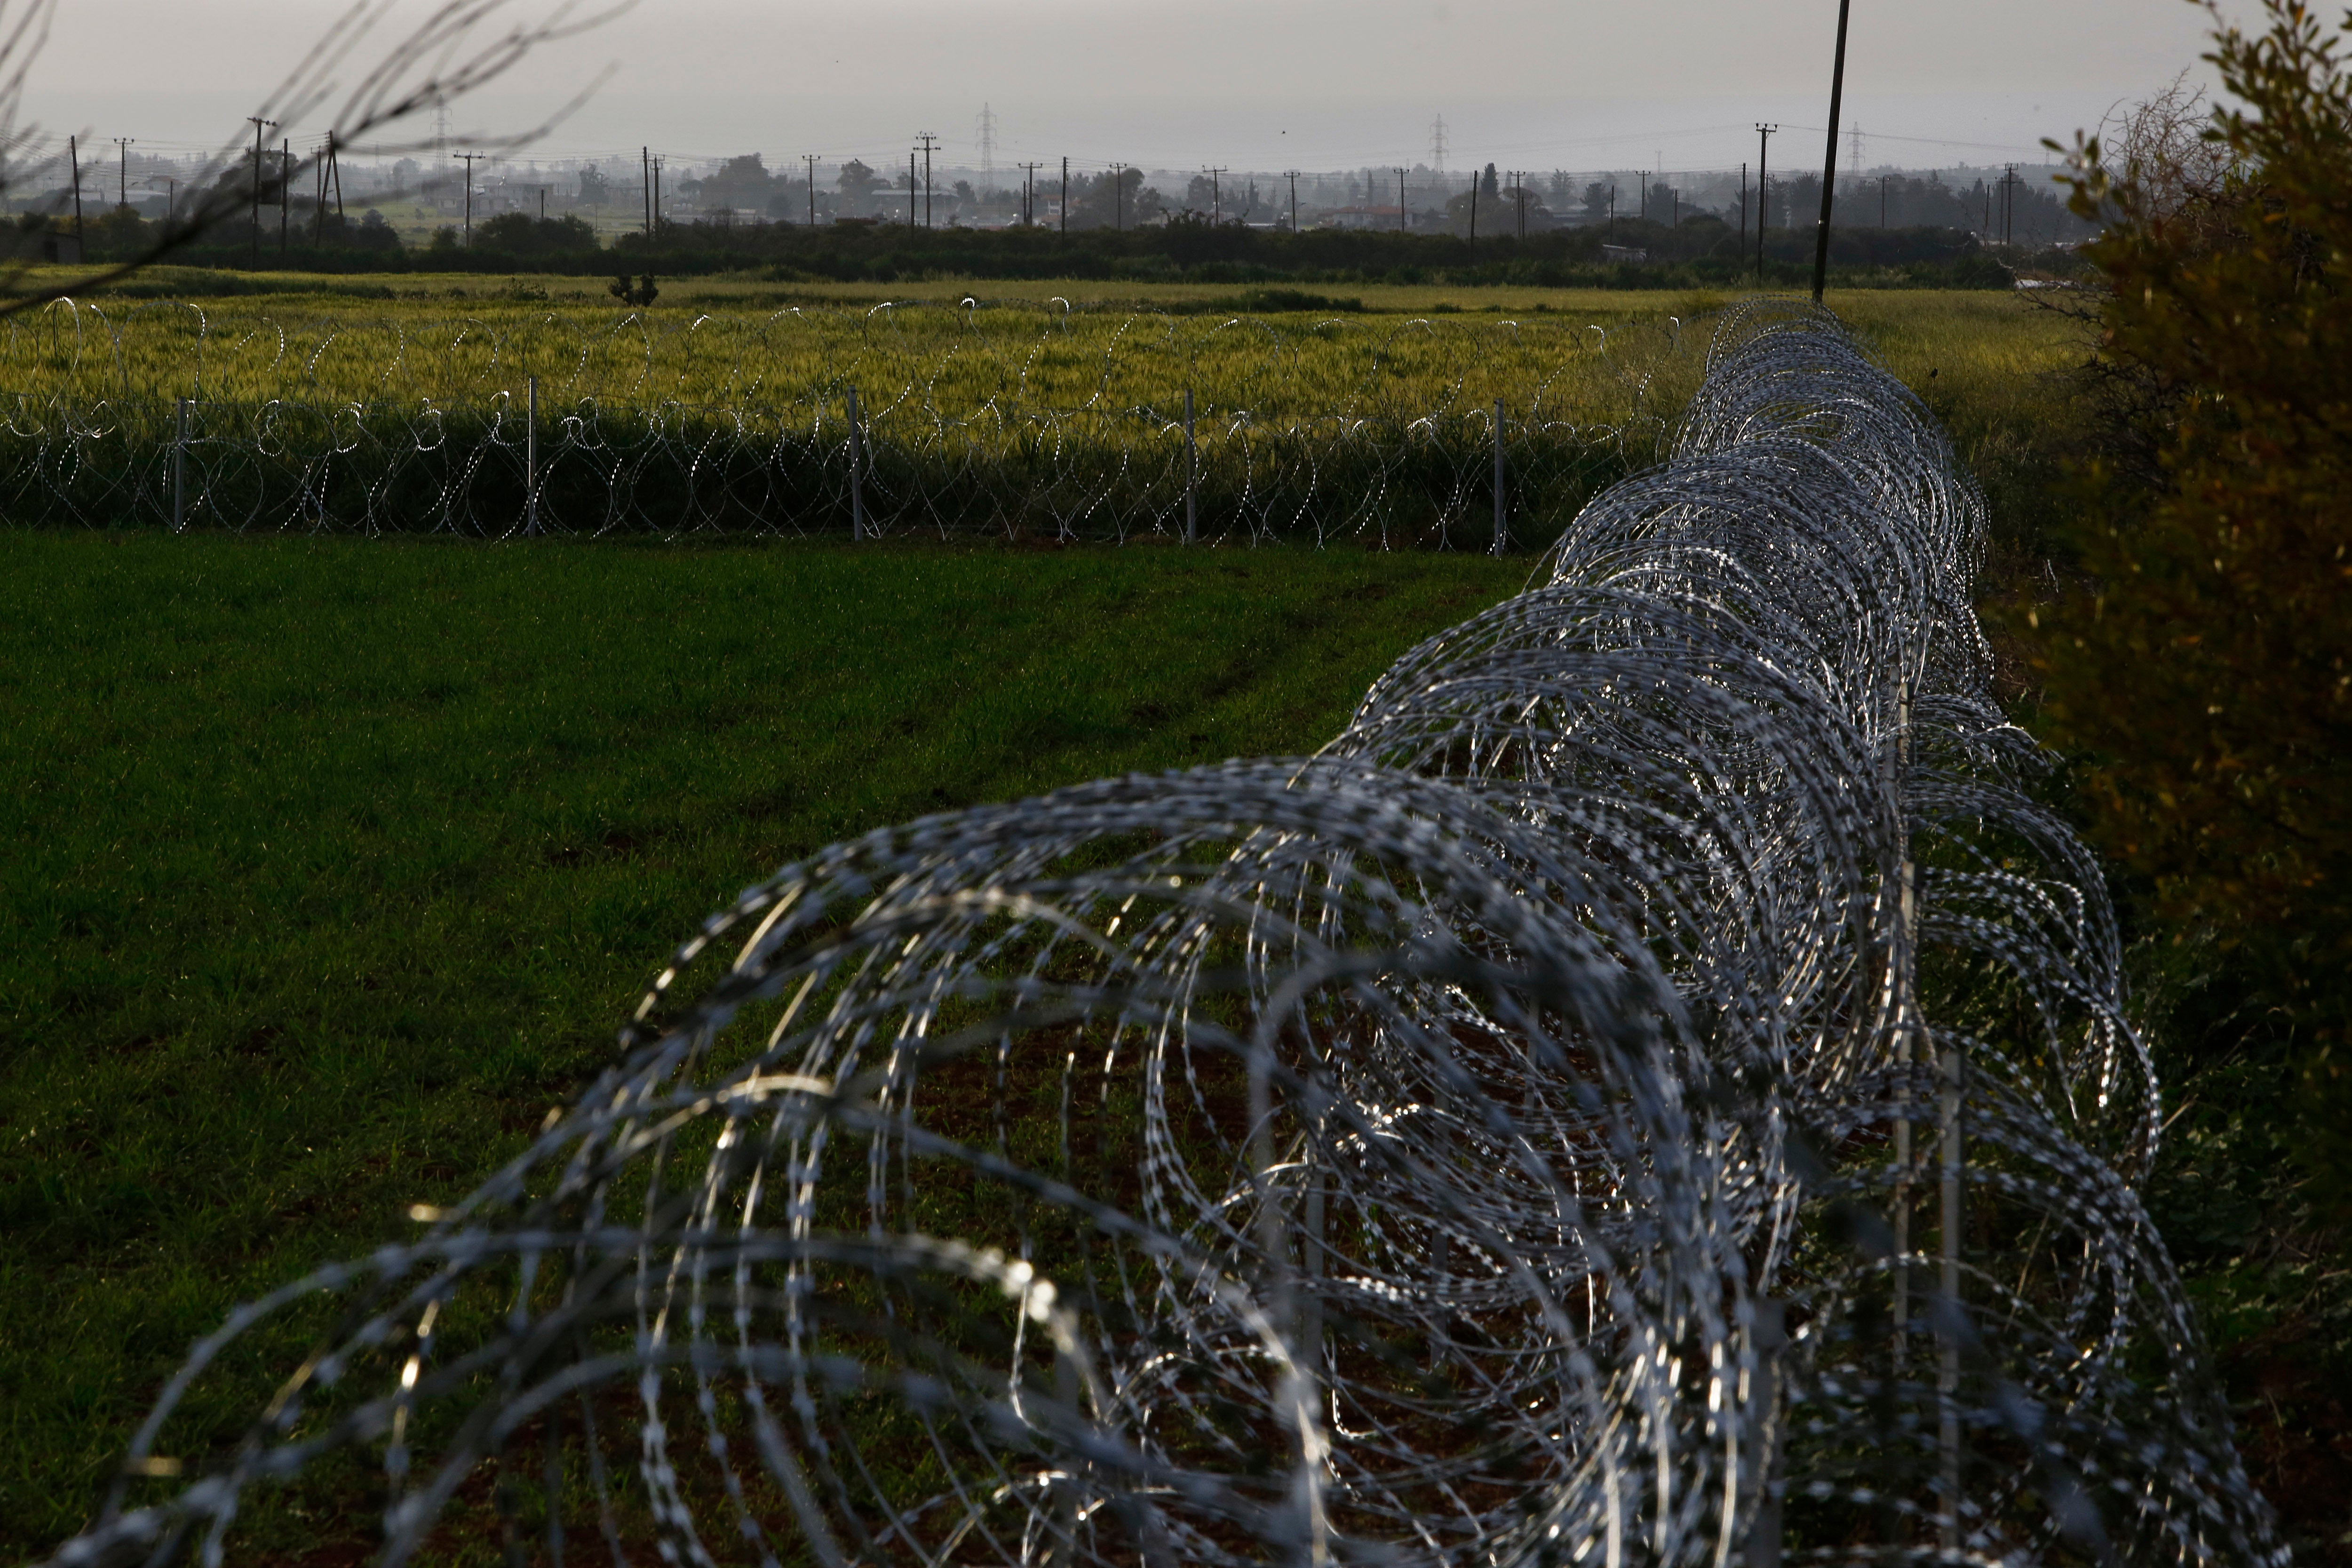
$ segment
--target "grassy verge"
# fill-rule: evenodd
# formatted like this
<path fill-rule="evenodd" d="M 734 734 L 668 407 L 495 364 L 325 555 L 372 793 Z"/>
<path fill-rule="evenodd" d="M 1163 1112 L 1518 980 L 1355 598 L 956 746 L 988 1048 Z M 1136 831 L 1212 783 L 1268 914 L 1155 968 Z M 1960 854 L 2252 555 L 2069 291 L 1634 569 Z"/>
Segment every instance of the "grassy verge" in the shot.
<path fill-rule="evenodd" d="M 1118 772 L 1312 748 L 1339 725 L 1374 674 L 1412 641 L 1517 589 L 1528 564 L 1464 555 L 795 546 L 698 551 L 570 545 L 505 551 L 416 542 L 18 535 L 0 540 L 0 811 L 13 851 L 0 868 L 0 1552 L 35 1552 L 77 1524 L 106 1465 L 168 1370 L 231 1302 L 315 1259 L 386 1238 L 403 1205 L 460 1193 L 608 1054 L 614 1026 L 672 943 L 743 885 L 804 850 L 887 822 Z"/>

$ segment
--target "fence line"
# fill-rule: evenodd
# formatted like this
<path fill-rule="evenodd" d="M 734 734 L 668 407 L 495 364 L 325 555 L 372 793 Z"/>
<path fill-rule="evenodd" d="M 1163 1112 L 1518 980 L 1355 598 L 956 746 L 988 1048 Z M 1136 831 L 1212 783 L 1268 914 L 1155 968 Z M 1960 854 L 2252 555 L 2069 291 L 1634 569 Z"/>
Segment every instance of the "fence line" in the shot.
<path fill-rule="evenodd" d="M 6 340 L 0 405 L 0 515 L 19 525 L 448 533 L 491 540 L 528 534 L 987 534 L 1068 540 L 1351 538 L 1388 544 L 1481 544 L 1480 516 L 1560 521 L 1607 483 L 1658 457 L 1666 428 L 1650 383 L 1681 355 L 1679 322 L 1661 331 L 1548 322 L 1215 321 L 910 307 L 650 329 L 635 316 L 596 333 L 550 313 L 496 323 L 409 324 L 387 345 L 376 327 L 269 322 L 230 335 L 188 307 L 141 307 L 121 321 L 87 305 Z"/>
<path fill-rule="evenodd" d="M 1927 411 L 1817 310 L 1751 303 L 1727 321 L 1668 463 L 1611 489 L 1570 521 L 1528 590 L 1401 658 L 1322 752 L 1093 784 L 878 830 L 784 868 L 703 923 L 643 996 L 611 1068 L 473 1193 L 413 1212 L 421 1232 L 239 1306 L 163 1389 L 94 1524 L 51 1560 L 59 1567 L 194 1555 L 345 1449 L 381 1478 L 388 1564 L 423 1547 L 467 1482 L 494 1462 L 511 1557 L 583 1547 L 709 1563 L 734 1540 L 761 1562 L 1000 1563 L 1011 1568 L 1521 1568 L 1802 1563 L 2284 1568 L 2287 1558 L 2237 1456 L 2185 1292 L 2138 1201 L 2162 1129 L 2153 1067 L 2123 1011 L 2120 942 L 2098 865 L 2026 785 L 2043 759 L 2000 713 L 1969 595 L 1985 542 L 1981 501 Z"/>

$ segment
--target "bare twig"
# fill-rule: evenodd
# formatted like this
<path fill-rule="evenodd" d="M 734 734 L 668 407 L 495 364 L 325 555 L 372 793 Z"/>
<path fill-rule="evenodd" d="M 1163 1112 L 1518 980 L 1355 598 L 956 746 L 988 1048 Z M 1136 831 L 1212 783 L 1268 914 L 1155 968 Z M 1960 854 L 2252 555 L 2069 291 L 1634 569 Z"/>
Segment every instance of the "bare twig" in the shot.
<path fill-rule="evenodd" d="M 425 109 L 467 96 L 502 78 L 539 47 L 588 32 L 632 7 L 634 0 L 591 7 L 577 0 L 560 0 L 542 15 L 517 17 L 517 0 L 446 0 L 370 60 L 364 47 L 391 20 L 399 0 L 357 0 L 327 28 L 255 112 L 282 127 L 310 126 L 331 144 L 345 146 L 404 121 Z M 24 287 L 31 259 L 21 255 L 0 264 L 0 318 L 116 281 L 152 265 L 248 212 L 258 186 L 285 199 L 296 175 L 315 166 L 317 158 L 297 161 L 272 175 L 253 165 L 241 132 L 213 155 L 191 184 L 193 203 L 167 216 L 155 237 L 131 256 L 58 283 Z M 37 0 L 10 16 L 0 0 L 0 126 L 11 126 L 26 77 L 46 40 L 53 0 Z M 604 79 L 599 76 L 553 115 L 532 126 L 469 137 L 473 145 L 505 153 L 535 141 L 576 110 Z M 0 147 L 28 143 L 34 132 L 0 131 Z M 315 124 L 323 108 L 337 105 L 324 126 Z M 393 144 L 392 151 L 420 150 L 420 142 Z M 346 72 L 362 63 L 359 76 L 346 87 Z"/>

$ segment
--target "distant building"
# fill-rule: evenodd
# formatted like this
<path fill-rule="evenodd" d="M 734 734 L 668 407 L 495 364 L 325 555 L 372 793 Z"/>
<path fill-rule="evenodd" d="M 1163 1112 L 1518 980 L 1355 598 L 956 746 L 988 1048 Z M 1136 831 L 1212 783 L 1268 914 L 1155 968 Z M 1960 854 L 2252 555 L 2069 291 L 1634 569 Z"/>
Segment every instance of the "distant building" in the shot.
<path fill-rule="evenodd" d="M 1381 205 L 1350 205 L 1333 209 L 1323 218 L 1323 226 L 1349 229 L 1396 229 L 1404 215 L 1402 207 Z"/>

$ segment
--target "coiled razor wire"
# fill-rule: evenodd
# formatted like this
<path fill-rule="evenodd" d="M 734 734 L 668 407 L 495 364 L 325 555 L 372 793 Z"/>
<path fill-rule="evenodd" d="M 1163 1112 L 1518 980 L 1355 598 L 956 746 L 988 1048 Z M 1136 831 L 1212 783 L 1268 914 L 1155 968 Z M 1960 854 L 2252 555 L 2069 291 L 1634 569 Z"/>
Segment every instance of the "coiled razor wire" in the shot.
<path fill-rule="evenodd" d="M 1504 321 L 1115 317 L 967 303 L 655 321 L 640 311 L 596 327 L 583 311 L 441 323 L 395 311 L 373 320 L 218 321 L 193 303 L 152 302 L 121 310 L 70 301 L 0 331 L 0 515 L 20 525 L 510 535 L 964 534 L 1099 542 L 1186 535 L 1245 542 L 1283 538 L 1484 545 L 1493 531 L 1495 447 L 1507 451 L 1506 511 L 1521 521 L 1564 518 L 1612 479 L 1654 459 L 1664 429 L 1645 399 L 1652 370 L 1680 349 L 1679 323 L 1608 331 L 1555 321 Z"/>
<path fill-rule="evenodd" d="M 2039 758 L 1986 696 L 1988 658 L 1966 596 L 1982 542 L 1981 503 L 1925 409 L 1816 309 L 1754 301 L 1728 312 L 1670 461 L 1608 490 L 1577 517 L 1530 590 L 1415 648 L 1318 755 L 1111 780 L 878 831 L 783 869 L 705 923 L 637 1007 L 616 1065 L 550 1121 L 528 1151 L 404 1243 L 320 1270 L 231 1314 L 163 1390 L 99 1518 L 54 1563 L 220 1559 L 288 1497 L 371 1497 L 394 1564 L 499 1535 L 514 1559 L 827 1564 L 2284 1563 L 2268 1513 L 2240 1466 L 2178 1279 L 2136 1195 L 2157 1148 L 2157 1085 L 2120 1005 L 2117 939 L 2095 865 L 2026 788 Z M 265 1375 L 277 1390 L 232 1434 L 227 1415 Z"/>

